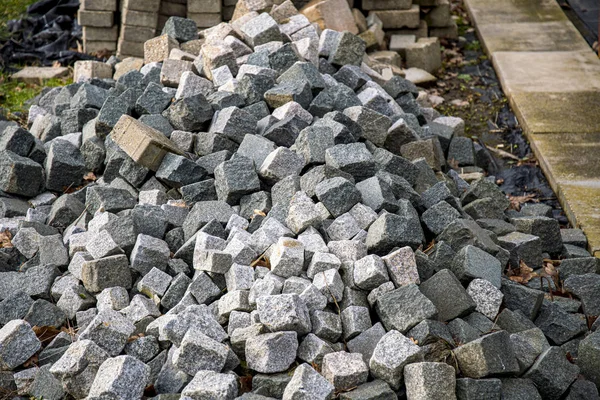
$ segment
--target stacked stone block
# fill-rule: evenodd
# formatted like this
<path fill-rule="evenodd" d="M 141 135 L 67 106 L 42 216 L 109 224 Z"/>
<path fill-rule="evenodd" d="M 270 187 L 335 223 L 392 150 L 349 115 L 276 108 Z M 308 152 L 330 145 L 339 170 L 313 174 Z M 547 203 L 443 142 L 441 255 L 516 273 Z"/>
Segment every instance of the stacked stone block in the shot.
<path fill-rule="evenodd" d="M 78 12 L 78 22 L 83 28 L 84 51 L 88 53 L 98 52 L 102 50 L 115 51 L 118 33 L 118 26 L 115 20 L 115 13 L 117 10 L 117 0 L 82 0 L 80 8 Z"/>
<path fill-rule="evenodd" d="M 164 27 L 166 22 L 169 18 L 173 16 L 185 18 L 187 17 L 187 7 L 188 0 L 160 0 L 160 6 L 158 20 L 157 30 L 156 34 L 160 35 Z"/>
<path fill-rule="evenodd" d="M 194 20 L 200 29 L 207 28 L 217 25 L 223 21 L 223 3 L 231 4 L 228 9 L 233 16 L 233 10 L 237 1 L 219 0 L 187 0 L 187 18 Z M 230 15 L 228 19 L 232 19 Z"/>
<path fill-rule="evenodd" d="M 161 4 L 161 0 L 122 0 L 121 15 L 121 27 L 117 49 L 117 55 L 122 58 L 127 57 L 144 57 L 144 43 L 155 36 L 158 22 L 158 12 Z"/>

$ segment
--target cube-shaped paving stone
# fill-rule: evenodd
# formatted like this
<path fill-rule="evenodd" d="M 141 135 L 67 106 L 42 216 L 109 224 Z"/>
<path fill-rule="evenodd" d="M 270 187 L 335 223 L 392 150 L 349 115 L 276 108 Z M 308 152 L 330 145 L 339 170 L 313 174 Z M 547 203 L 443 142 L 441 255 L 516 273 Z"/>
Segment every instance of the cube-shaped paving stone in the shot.
<path fill-rule="evenodd" d="M 377 344 L 369 363 L 372 375 L 376 378 L 381 379 L 386 382 L 393 388 L 397 389 L 403 384 L 403 372 L 406 365 L 413 363 L 423 361 L 423 353 L 420 347 L 415 344 L 412 340 L 406 337 L 396 330 L 391 330 L 382 337 Z"/>
<path fill-rule="evenodd" d="M 358 181 L 366 179 L 374 175 L 376 171 L 375 161 L 372 154 L 367 149 L 363 143 L 352 143 L 350 144 L 337 145 L 331 148 L 327 149 L 325 159 L 327 165 L 337 168 L 352 175 Z"/>
<path fill-rule="evenodd" d="M 212 371 L 206 371 L 202 370 L 197 372 L 192 380 L 183 388 L 182 395 L 188 398 L 211 398 L 234 399 L 238 394 L 237 379 L 231 374 L 219 373 Z"/>
<path fill-rule="evenodd" d="M 86 289 L 93 293 L 97 293 L 107 288 L 117 286 L 121 286 L 127 288 L 131 288 L 132 282 L 131 272 L 129 268 L 129 263 L 125 255 L 118 255 L 94 260 L 84 261 L 81 270 L 81 279 Z"/>
<path fill-rule="evenodd" d="M 143 275 L 147 274 L 154 267 L 162 271 L 166 270 L 167 264 L 169 259 L 170 251 L 166 242 L 148 235 L 140 234 L 138 236 L 131 254 L 131 268 L 139 272 Z"/>
<path fill-rule="evenodd" d="M 328 354 L 323 358 L 322 375 L 338 390 L 348 390 L 366 382 L 369 374 L 369 369 L 362 359 L 362 355 L 358 354 L 341 351 Z"/>
<path fill-rule="evenodd" d="M 287 385 L 283 394 L 283 398 L 307 398 L 318 400 L 325 400 L 331 397 L 334 391 L 334 386 L 308 364 L 302 364 L 295 369 L 295 370 L 291 380 Z"/>
<path fill-rule="evenodd" d="M 80 340 L 89 339 L 105 350 L 109 355 L 116 356 L 121 352 L 127 343 L 127 341 L 135 329 L 134 324 L 127 318 L 117 311 L 111 310 L 105 310 L 97 314 L 97 315 L 80 335 Z"/>
<path fill-rule="evenodd" d="M 260 373 L 273 373 L 286 371 L 295 360 L 298 347 L 297 332 L 286 331 L 286 332 L 267 333 L 249 338 L 246 343 L 245 355 L 248 367 Z"/>
<path fill-rule="evenodd" d="M 262 296 L 257 299 L 257 307 L 261 322 L 272 331 L 296 331 L 299 335 L 303 335 L 311 331 L 311 323 L 308 311 L 304 303 L 297 294 L 280 294 L 282 295 Z"/>
<path fill-rule="evenodd" d="M 112 131 L 111 136 L 115 143 L 131 157 L 136 162 L 154 171 L 158 169 L 165 155 L 169 152 L 176 154 L 181 154 L 181 151 L 162 133 L 126 115 L 123 115 Z"/>
<path fill-rule="evenodd" d="M 475 246 L 468 245 L 462 248 L 456 255 L 450 264 L 450 268 L 457 278 L 463 282 L 467 282 L 471 279 L 476 278 L 485 279 L 499 289 L 501 283 L 502 267 L 500 261 L 488 253 Z"/>
<path fill-rule="evenodd" d="M 420 362 L 408 365 L 404 370 L 404 377 L 406 385 L 406 393 L 409 398 L 416 398 L 431 399 L 435 398 L 456 399 L 455 392 L 456 388 L 455 371 L 453 367 L 445 363 L 437 362 Z"/>
<path fill-rule="evenodd" d="M 101 364 L 89 392 L 88 399 L 117 398 L 136 398 L 142 396 L 144 388 L 150 372 L 150 367 L 145 364 L 141 361 L 131 356 L 125 355 L 107 359 Z"/>
<path fill-rule="evenodd" d="M 10 151 L 5 151 L 0 152 L 0 189 L 8 193 L 31 197 L 40 193 L 43 189 L 45 185 L 42 166 L 28 158 L 20 156 Z"/>
<path fill-rule="evenodd" d="M 175 351 L 173 355 L 173 362 L 176 367 L 189 375 L 193 375 L 201 370 L 220 372 L 223 368 L 227 359 L 228 350 L 226 346 L 209 337 L 201 332 L 194 329 L 189 329 L 183 338 L 180 345 Z"/>
<path fill-rule="evenodd" d="M 478 339 L 458 347 L 454 350 L 460 370 L 465 376 L 473 378 L 481 378 L 492 375 L 508 375 L 516 373 L 520 370 L 516 358 L 510 343 L 510 337 L 506 331 L 500 331 L 498 332 L 489 334 Z"/>
<path fill-rule="evenodd" d="M 379 296 L 376 305 L 376 310 L 382 322 L 388 330 L 395 329 L 402 333 L 405 333 L 424 319 L 431 319 L 437 317 L 438 311 L 436 307 L 424 294 L 420 292 L 418 286 L 414 284 L 410 284 L 385 293 Z"/>
<path fill-rule="evenodd" d="M 268 13 L 263 13 L 245 23 L 240 29 L 246 43 L 252 47 L 275 41 L 281 41 L 281 33 L 277 23 Z"/>
<path fill-rule="evenodd" d="M 463 287 L 460 282 L 449 269 L 443 269 L 421 284 L 419 288 L 422 293 L 433 302 L 438 311 L 438 319 L 441 321 L 448 321 L 466 315 L 475 309 L 476 304 Z"/>
<path fill-rule="evenodd" d="M 28 322 L 19 319 L 15 319 L 5 324 L 0 331 L 0 369 L 5 370 L 12 370 L 24 363 L 41 348 L 41 344 L 39 340 Z"/>

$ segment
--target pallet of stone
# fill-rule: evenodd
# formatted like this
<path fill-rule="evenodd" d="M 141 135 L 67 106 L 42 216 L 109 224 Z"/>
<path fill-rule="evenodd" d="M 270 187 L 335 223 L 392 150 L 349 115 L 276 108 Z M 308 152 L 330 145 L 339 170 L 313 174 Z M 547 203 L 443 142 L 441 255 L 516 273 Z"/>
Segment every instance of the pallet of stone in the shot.
<path fill-rule="evenodd" d="M 158 13 L 160 5 L 160 0 L 124 0 L 121 4 L 121 22 L 119 38 L 117 44 L 117 55 L 122 58 L 127 57 L 144 57 L 144 43 L 155 36 L 158 19 Z"/>
<path fill-rule="evenodd" d="M 114 15 L 117 10 L 117 0 L 102 0 L 98 1 L 92 0 L 82 0 L 78 14 L 78 23 L 82 26 L 83 36 L 83 48 L 86 53 L 92 53 L 104 50 L 115 52 L 116 46 L 118 31 Z"/>

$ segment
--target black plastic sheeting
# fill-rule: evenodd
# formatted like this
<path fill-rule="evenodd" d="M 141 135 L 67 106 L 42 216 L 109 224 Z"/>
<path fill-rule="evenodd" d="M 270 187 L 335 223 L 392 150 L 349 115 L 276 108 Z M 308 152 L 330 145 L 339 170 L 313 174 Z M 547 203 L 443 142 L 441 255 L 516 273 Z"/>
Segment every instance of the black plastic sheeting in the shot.
<path fill-rule="evenodd" d="M 79 60 L 90 60 L 95 58 L 89 55 L 72 50 L 78 48 L 78 42 L 81 43 L 82 29 L 77 23 L 76 14 L 79 7 L 79 0 L 42 0 L 28 7 L 26 17 L 20 20 L 12 20 L 8 22 L 7 27 L 11 35 L 10 39 L 0 47 L 0 69 L 11 71 L 17 66 L 30 65 L 50 66 L 57 62 L 64 66 L 70 65 Z"/>

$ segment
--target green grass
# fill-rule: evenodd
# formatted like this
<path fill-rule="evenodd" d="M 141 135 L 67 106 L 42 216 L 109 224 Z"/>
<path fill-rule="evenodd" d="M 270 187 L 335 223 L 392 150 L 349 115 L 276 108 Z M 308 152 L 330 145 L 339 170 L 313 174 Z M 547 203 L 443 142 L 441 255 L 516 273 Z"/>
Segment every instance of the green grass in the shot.
<path fill-rule="evenodd" d="M 0 107 L 5 109 L 8 113 L 8 116 L 16 112 L 26 112 L 28 109 L 27 101 L 38 95 L 44 87 L 52 87 L 65 86 L 73 81 L 70 79 L 52 79 L 44 81 L 43 85 L 29 84 L 12 80 L 5 74 L 0 74 Z"/>
<path fill-rule="evenodd" d="M 5 39 L 7 34 L 6 27 L 7 21 L 21 17 L 25 13 L 28 6 L 36 2 L 38 0 L 2 0 L 0 8 L 0 40 Z"/>
<path fill-rule="evenodd" d="M 66 79 L 53 79 L 45 81 L 43 85 L 27 84 L 11 80 L 8 74 L 4 72 L 0 72 L 0 107 L 6 110 L 9 117 L 16 112 L 25 112 L 28 108 L 26 102 L 40 93 L 44 87 L 51 87 L 62 86 L 71 83 Z M 6 26 L 7 22 L 12 19 L 17 19 L 25 15 L 27 7 L 38 0 L 0 0 L 1 4 L 0 9 L 0 43 L 6 40 L 9 36 Z"/>

